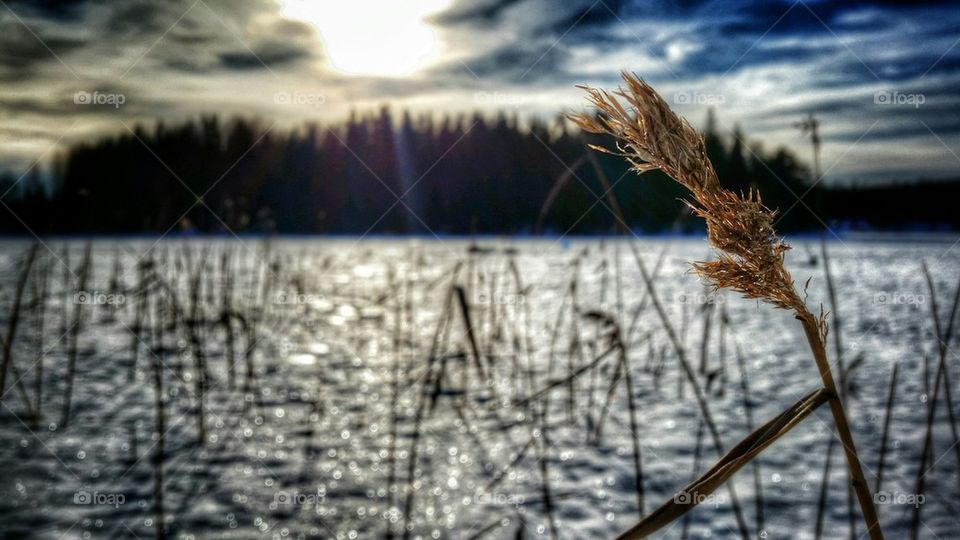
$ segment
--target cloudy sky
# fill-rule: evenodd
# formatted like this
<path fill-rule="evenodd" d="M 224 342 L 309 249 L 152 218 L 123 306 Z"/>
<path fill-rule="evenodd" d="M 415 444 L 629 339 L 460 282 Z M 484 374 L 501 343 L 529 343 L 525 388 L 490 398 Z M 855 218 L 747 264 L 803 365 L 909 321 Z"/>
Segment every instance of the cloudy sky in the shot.
<path fill-rule="evenodd" d="M 0 168 L 19 169 L 48 160 L 57 150 L 103 133 L 123 132 L 140 120 L 174 120 L 209 112 L 254 114 L 269 124 L 290 125 L 310 119 L 329 123 L 385 103 L 417 110 L 452 111 L 512 109 L 525 116 L 582 108 L 582 96 L 573 84 L 615 85 L 620 69 L 634 71 L 653 83 L 677 109 L 701 126 L 708 107 L 714 107 L 723 128 L 738 123 L 751 138 L 769 147 L 786 144 L 807 157 L 810 147 L 793 124 L 812 111 L 822 121 L 823 166 L 830 181 L 888 182 L 903 179 L 960 177 L 960 10 L 954 2 L 749 1 L 555 0 L 0 0 Z"/>

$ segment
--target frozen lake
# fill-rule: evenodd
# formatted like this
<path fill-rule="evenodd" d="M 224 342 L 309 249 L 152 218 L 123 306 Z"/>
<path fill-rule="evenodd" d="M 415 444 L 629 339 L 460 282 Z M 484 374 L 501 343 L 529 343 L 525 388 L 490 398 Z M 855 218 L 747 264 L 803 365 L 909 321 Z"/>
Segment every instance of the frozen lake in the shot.
<path fill-rule="evenodd" d="M 612 538 L 639 520 L 636 453 L 642 467 L 642 500 L 649 513 L 717 459 L 697 406 L 626 241 L 478 240 L 383 240 L 321 239 L 165 240 L 94 240 L 87 273 L 83 271 L 85 241 L 51 241 L 38 249 L 23 291 L 0 413 L 0 536 L 10 538 L 152 538 L 162 519 L 167 538 L 402 538 L 406 529 L 410 538 Z M 960 247 L 947 238 L 935 241 L 830 241 L 828 247 L 838 300 L 843 364 L 853 368 L 846 404 L 867 477 L 876 491 L 889 385 L 895 364 L 899 368 L 877 508 L 888 539 L 908 537 L 918 502 L 921 538 L 960 538 L 958 453 L 940 390 L 923 494 L 916 489 L 934 377 L 940 356 L 922 264 L 928 264 L 944 328 L 960 275 Z M 656 293 L 695 368 L 727 449 L 747 434 L 748 415 L 757 426 L 819 387 L 819 378 L 799 324 L 789 313 L 704 288 L 688 265 L 711 255 L 703 239 L 641 239 L 635 245 L 655 278 Z M 753 538 L 814 538 L 832 418 L 823 406 L 733 478 L 741 513 Z M 666 538 L 741 537 L 729 490 L 723 488 L 660 535 Z M 809 277 L 810 311 L 831 310 L 819 241 L 797 240 L 787 262 L 800 289 Z M 850 537 L 844 459 L 839 445 L 833 451 L 822 532 L 824 538 Z M 28 242 L 0 243 L 0 328 L 7 339 Z M 952 396 L 958 395 L 955 339 L 945 351 Z M 629 379 L 622 376 L 620 355 L 610 352 L 614 327 L 625 345 Z M 631 428 L 631 400 L 636 420 L 636 448 Z M 854 507 L 858 538 L 866 532 Z M 831 326 L 830 361 L 837 360 Z M 70 393 L 70 411 L 64 424 L 64 402 Z"/>

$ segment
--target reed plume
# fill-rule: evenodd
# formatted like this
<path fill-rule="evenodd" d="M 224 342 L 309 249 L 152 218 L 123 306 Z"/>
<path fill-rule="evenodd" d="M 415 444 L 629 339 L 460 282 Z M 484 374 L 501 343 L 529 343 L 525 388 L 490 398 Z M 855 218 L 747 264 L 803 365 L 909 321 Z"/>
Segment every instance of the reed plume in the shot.
<path fill-rule="evenodd" d="M 625 157 L 637 174 L 659 169 L 688 189 L 694 198 L 687 202 L 694 213 L 706 221 L 709 241 L 720 253 L 717 261 L 693 263 L 695 270 L 717 288 L 731 288 L 749 298 L 767 301 L 778 307 L 803 312 L 807 311 L 803 301 L 797 293 L 790 275 L 783 265 L 784 254 L 790 247 L 778 238 L 773 227 L 775 212 L 764 207 L 759 192 L 752 191 L 743 196 L 723 188 L 707 156 L 703 138 L 686 120 L 676 116 L 653 88 L 635 76 L 624 74 L 627 89 L 614 92 L 585 87 L 589 101 L 601 112 L 596 117 L 584 114 L 571 115 L 571 119 L 587 132 L 613 136 L 617 142 L 616 151 L 590 144 L 596 150 Z M 626 101 L 628 108 L 624 107 L 618 97 Z"/>
<path fill-rule="evenodd" d="M 802 324 L 829 399 L 838 433 L 845 449 L 852 486 L 856 492 L 867 529 L 873 539 L 883 539 L 869 489 L 863 474 L 843 406 L 826 355 L 827 324 L 824 315 L 815 316 L 806 306 L 784 264 L 785 253 L 791 248 L 777 236 L 773 226 L 776 212 L 764 206 L 759 192 L 752 190 L 745 194 L 738 194 L 722 187 L 707 155 L 704 139 L 686 120 L 676 115 L 652 87 L 635 75 L 624 72 L 622 77 L 626 87 L 613 92 L 582 86 L 598 114 L 570 114 L 569 118 L 588 133 L 610 136 L 616 141 L 613 149 L 590 144 L 595 150 L 624 157 L 638 174 L 654 170 L 660 170 L 688 189 L 692 197 L 687 203 L 695 214 L 706 221 L 709 242 L 718 252 L 716 261 L 692 263 L 694 270 L 714 288 L 729 288 L 750 299 L 762 300 L 778 308 L 792 310 Z M 654 529 L 637 526 L 624 536 L 637 538 Z"/>

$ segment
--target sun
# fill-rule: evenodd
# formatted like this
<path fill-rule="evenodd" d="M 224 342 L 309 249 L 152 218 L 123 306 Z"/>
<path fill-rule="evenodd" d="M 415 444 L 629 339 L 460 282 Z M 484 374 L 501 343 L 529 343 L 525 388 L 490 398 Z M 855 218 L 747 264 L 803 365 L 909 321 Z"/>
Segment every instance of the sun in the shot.
<path fill-rule="evenodd" d="M 428 15 L 441 11 L 450 4 L 452 0 L 281 0 L 281 14 L 288 18 L 305 21 L 315 26 L 323 42 L 325 55 L 331 67 L 345 74 L 358 75 L 399 76 L 410 74 L 437 59 L 441 52 L 441 44 L 436 32 L 425 20 Z"/>

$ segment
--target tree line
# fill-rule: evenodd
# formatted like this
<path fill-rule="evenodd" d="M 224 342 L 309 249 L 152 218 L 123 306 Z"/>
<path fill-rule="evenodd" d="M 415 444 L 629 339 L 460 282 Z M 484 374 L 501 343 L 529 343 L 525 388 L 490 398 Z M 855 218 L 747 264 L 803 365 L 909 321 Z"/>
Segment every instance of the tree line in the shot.
<path fill-rule="evenodd" d="M 35 170 L 19 183 L 10 173 L 0 178 L 0 192 L 10 190 L 2 200 L 9 211 L 0 214 L 0 230 L 7 233 L 131 234 L 175 231 L 207 233 L 341 233 L 345 234 L 440 233 L 605 233 L 616 229 L 609 196 L 616 197 L 631 228 L 644 232 L 683 231 L 702 226 L 685 215 L 681 189 L 652 172 L 640 178 L 629 172 L 623 158 L 591 152 L 586 143 L 607 145 L 611 142 L 578 132 L 564 119 L 523 121 L 511 114 L 444 116 L 403 112 L 398 119 L 387 109 L 354 115 L 334 126 L 311 123 L 281 131 L 255 119 L 208 116 L 172 125 L 158 122 L 71 147 L 56 158 L 45 175 Z M 830 221 L 841 220 L 896 228 L 922 223 L 956 227 L 958 223 L 943 194 L 960 194 L 960 183 L 868 189 L 832 189 L 812 182 L 806 166 L 787 148 L 767 149 L 738 130 L 722 135 L 711 112 L 704 131 L 707 152 L 723 184 L 735 190 L 759 189 L 767 206 L 782 211 L 777 227 L 788 232 L 820 229 Z"/>

